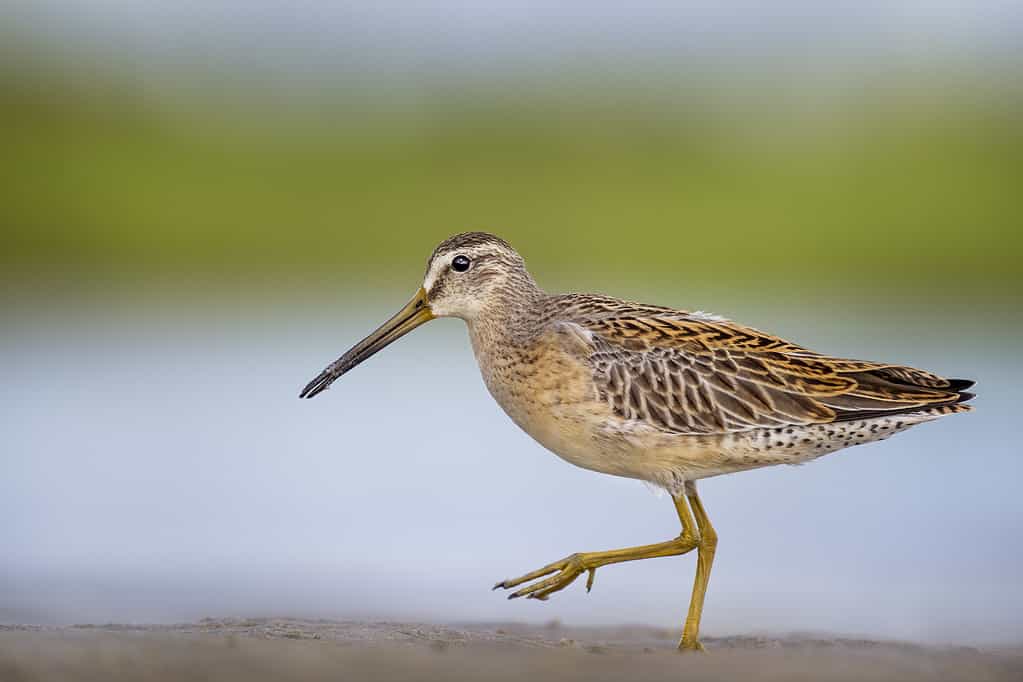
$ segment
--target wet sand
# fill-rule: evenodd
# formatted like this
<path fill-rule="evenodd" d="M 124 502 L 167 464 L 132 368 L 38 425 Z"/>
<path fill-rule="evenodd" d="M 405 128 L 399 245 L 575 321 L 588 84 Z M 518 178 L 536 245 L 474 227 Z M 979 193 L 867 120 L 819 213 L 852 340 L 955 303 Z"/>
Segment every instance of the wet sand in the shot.
<path fill-rule="evenodd" d="M 206 680 L 494 680 L 627 680 L 631 682 L 668 679 L 705 680 L 1023 680 L 1023 647 L 992 649 L 927 646 L 903 642 L 812 636 L 759 637 L 743 636 L 705 638 L 708 654 L 677 654 L 674 631 L 644 627 L 567 627 L 554 623 L 544 626 L 493 624 L 450 626 L 409 623 L 258 618 L 250 619 L 210 619 L 179 625 L 80 625 L 65 627 L 0 625 L 0 680 L 7 682 L 147 680 L 152 682 Z"/>

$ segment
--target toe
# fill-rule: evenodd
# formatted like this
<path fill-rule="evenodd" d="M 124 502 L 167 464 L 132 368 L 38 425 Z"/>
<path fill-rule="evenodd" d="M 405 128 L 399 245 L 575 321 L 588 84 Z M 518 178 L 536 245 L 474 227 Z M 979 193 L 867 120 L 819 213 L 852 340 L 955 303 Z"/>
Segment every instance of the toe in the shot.
<path fill-rule="evenodd" d="M 702 643 L 697 640 L 692 642 L 684 641 L 680 642 L 678 649 L 681 652 L 706 652 L 706 650 Z"/>
<path fill-rule="evenodd" d="M 508 598 L 512 599 L 524 596 L 529 596 L 535 598 L 539 598 L 540 594 L 544 597 L 551 592 L 556 591 L 559 581 L 563 578 L 560 574 L 529 585 L 511 594 Z M 556 589 L 550 590 L 554 586 Z"/>
<path fill-rule="evenodd" d="M 514 579 L 508 579 L 501 581 L 494 585 L 493 589 L 495 590 L 500 588 L 509 589 L 538 578 L 541 578 L 555 572 L 563 569 L 565 564 L 564 560 L 553 563 Z"/>

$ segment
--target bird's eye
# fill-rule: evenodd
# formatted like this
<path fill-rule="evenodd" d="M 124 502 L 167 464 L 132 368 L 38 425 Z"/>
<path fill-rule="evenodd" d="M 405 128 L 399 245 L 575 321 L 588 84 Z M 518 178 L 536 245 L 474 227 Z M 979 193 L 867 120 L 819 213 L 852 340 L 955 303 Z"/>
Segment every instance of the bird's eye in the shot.
<path fill-rule="evenodd" d="M 451 267 L 458 272 L 464 272 L 468 270 L 471 263 L 469 258 L 463 255 L 458 255 L 452 260 Z"/>

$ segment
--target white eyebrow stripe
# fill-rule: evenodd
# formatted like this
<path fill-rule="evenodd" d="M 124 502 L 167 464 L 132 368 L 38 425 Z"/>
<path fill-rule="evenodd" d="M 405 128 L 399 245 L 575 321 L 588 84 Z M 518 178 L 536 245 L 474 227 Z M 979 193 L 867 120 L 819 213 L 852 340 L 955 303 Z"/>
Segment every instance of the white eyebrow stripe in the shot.
<path fill-rule="evenodd" d="M 491 251 L 484 245 L 475 245 L 462 248 L 446 250 L 440 254 L 436 254 L 424 279 L 423 288 L 428 292 L 430 291 L 445 268 L 449 266 L 452 259 L 458 255 L 464 255 L 474 262 L 480 259 L 492 255 Z"/>

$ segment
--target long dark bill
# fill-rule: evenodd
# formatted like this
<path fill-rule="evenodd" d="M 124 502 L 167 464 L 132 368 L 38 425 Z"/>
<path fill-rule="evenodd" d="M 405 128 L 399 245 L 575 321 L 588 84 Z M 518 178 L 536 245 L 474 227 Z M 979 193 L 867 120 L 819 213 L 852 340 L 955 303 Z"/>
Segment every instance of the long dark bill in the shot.
<path fill-rule="evenodd" d="M 311 398 L 328 388 L 334 381 L 354 367 L 417 327 L 434 318 L 424 289 L 420 288 L 416 294 L 398 313 L 328 366 L 302 390 L 299 398 Z"/>

